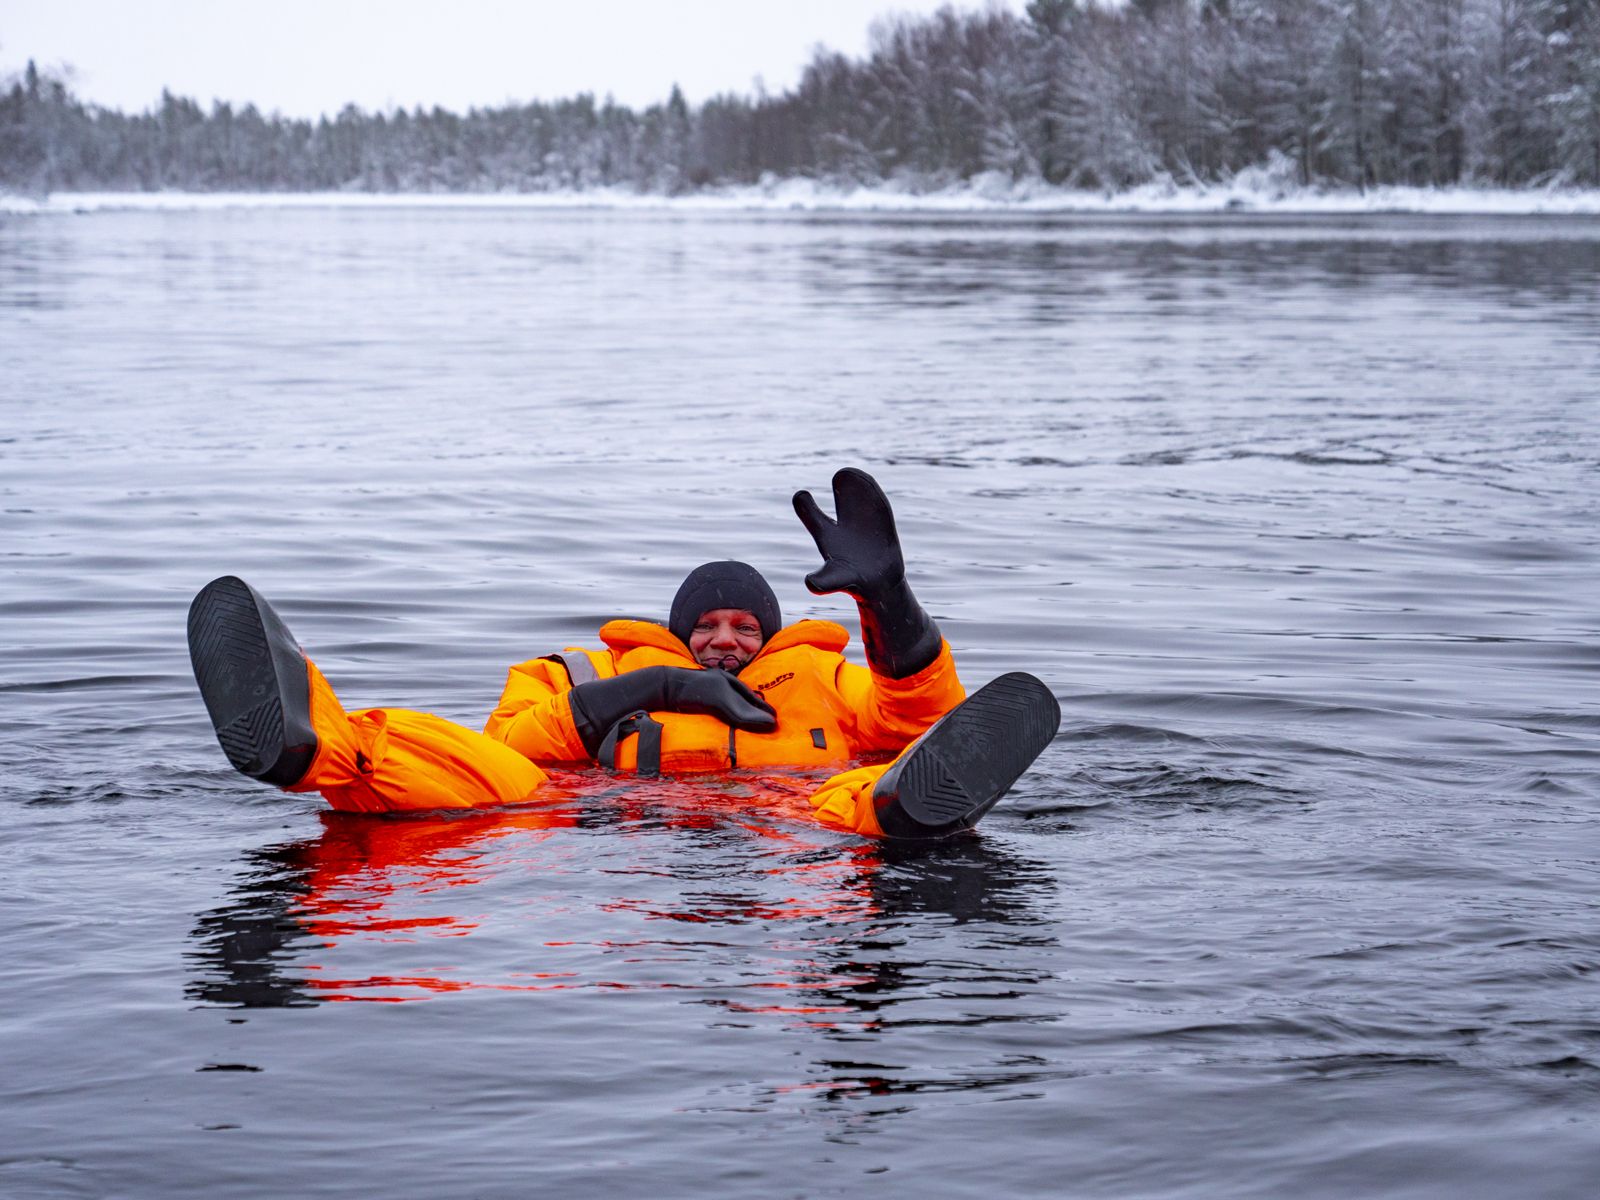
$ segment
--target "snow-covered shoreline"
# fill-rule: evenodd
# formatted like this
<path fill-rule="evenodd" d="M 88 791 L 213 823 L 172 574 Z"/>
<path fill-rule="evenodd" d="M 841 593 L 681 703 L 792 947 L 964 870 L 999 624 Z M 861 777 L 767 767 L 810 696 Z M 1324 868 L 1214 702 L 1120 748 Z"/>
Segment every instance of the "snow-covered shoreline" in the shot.
<path fill-rule="evenodd" d="M 60 192 L 43 199 L 0 194 L 0 214 L 81 214 L 114 211 L 191 211 L 311 208 L 387 209 L 410 208 L 626 209 L 631 210 L 961 213 L 1162 214 L 1247 213 L 1325 215 L 1382 214 L 1600 216 L 1600 189 L 1447 187 L 1439 188 L 1388 186 L 1365 191 L 1306 188 L 1283 183 L 1265 171 L 1245 171 L 1229 183 L 1205 186 L 1160 181 L 1109 195 L 990 175 L 931 191 L 890 184 L 852 188 L 802 179 L 703 190 L 677 197 L 617 188 L 515 193 L 440 193 Z"/>

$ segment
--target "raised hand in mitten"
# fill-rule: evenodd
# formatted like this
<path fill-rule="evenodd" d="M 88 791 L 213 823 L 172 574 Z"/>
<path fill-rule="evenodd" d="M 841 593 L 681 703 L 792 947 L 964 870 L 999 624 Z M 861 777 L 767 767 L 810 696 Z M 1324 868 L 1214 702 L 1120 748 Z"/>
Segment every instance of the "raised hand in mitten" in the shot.
<path fill-rule="evenodd" d="M 904 562 L 890 503 L 873 477 L 855 467 L 837 471 L 832 483 L 837 520 L 827 517 L 808 490 L 794 494 L 795 510 L 825 560 L 823 566 L 806 577 L 806 585 L 815 595 L 846 591 L 859 601 L 880 597 L 905 580 Z"/>
<path fill-rule="evenodd" d="M 891 507 L 883 491 L 869 474 L 853 467 L 837 471 L 832 482 L 837 519 L 829 519 L 808 490 L 795 493 L 794 508 L 824 557 L 824 565 L 806 577 L 807 588 L 817 594 L 845 591 L 858 601 L 868 662 L 874 672 L 896 680 L 908 677 L 929 666 L 937 657 L 943 642 L 938 627 L 919 605 L 906 582 L 904 562 Z"/>

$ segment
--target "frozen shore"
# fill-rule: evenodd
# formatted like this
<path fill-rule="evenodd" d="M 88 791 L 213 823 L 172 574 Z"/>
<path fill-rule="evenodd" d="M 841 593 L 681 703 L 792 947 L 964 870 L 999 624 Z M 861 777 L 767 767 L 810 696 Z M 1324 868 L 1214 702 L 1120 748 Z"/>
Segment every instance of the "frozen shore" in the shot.
<path fill-rule="evenodd" d="M 1385 186 L 1365 191 L 1308 188 L 1282 182 L 1277 173 L 1264 168 L 1242 172 L 1226 185 L 1180 185 L 1166 179 L 1114 194 L 1062 188 L 1035 181 L 1014 182 L 996 173 L 931 191 L 890 184 L 851 188 L 804 178 L 702 190 L 677 197 L 625 188 L 479 193 L 382 193 L 350 191 L 304 193 L 214 192 L 60 192 L 41 199 L 0 194 L 0 214 L 67 214 L 125 210 L 179 211 L 260 208 L 449 208 L 608 209 L 727 211 L 1083 213 L 1087 214 L 1256 212 L 1274 214 L 1327 214 L 1398 213 L 1470 215 L 1600 215 L 1600 189 Z"/>

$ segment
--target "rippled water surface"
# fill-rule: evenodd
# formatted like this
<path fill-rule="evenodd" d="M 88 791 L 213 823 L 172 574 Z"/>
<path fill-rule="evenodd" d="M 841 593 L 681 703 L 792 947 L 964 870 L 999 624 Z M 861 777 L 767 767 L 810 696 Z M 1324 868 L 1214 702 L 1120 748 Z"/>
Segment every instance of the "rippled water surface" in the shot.
<path fill-rule="evenodd" d="M 1600 699 L 1596 609 L 1600 223 L 1573 219 L 1040 219 L 588 212 L 271 210 L 0 218 L 0 915 L 0 1193 L 8 1197 L 591 1196 L 1574 1197 L 1600 1177 Z M 800 584 L 817 559 L 787 500 L 850 463 L 872 470 L 895 500 L 916 590 L 946 630 L 969 688 L 1009 669 L 1033 670 L 1062 698 L 1062 735 L 974 837 L 898 852 L 812 826 L 801 775 L 613 786 L 571 775 L 535 807 L 449 819 L 341 817 L 232 773 L 213 737 L 186 663 L 184 608 L 208 578 L 238 572 L 273 598 L 349 706 L 415 706 L 480 727 L 511 663 L 580 641 L 613 615 L 659 617 L 689 566 L 738 556 L 768 572 L 788 616 L 854 617 Z"/>

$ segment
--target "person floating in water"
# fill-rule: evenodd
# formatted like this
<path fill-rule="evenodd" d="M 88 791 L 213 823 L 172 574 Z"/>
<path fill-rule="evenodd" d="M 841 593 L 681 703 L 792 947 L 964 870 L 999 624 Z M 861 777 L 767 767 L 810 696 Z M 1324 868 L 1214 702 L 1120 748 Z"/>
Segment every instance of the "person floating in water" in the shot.
<path fill-rule="evenodd" d="M 188 634 L 194 672 L 219 740 L 234 768 L 290 792 L 319 792 L 337 811 L 382 812 L 501 806 L 530 801 L 548 777 L 541 766 L 583 763 L 643 775 L 717 772 L 737 767 L 820 767 L 875 753 L 898 754 L 892 762 L 836 774 L 809 798 L 820 823 L 875 838 L 936 838 L 973 827 L 1055 737 L 1060 707 L 1043 683 L 1027 673 L 1004 674 L 967 699 L 947 642 L 910 590 L 890 503 L 871 475 L 850 467 L 832 480 L 837 521 L 826 516 L 808 491 L 794 495 L 795 508 L 825 560 L 805 581 L 816 595 L 845 591 L 857 601 L 869 670 L 844 660 L 848 631 L 832 622 L 803 620 L 784 627 L 777 599 L 761 574 L 742 562 L 711 562 L 693 570 L 676 593 L 667 625 L 620 619 L 601 627 L 604 652 L 572 648 L 512 667 L 502 698 L 481 735 L 430 714 L 383 708 L 348 712 L 266 599 L 238 577 L 223 576 L 203 588 L 189 609 Z"/>

